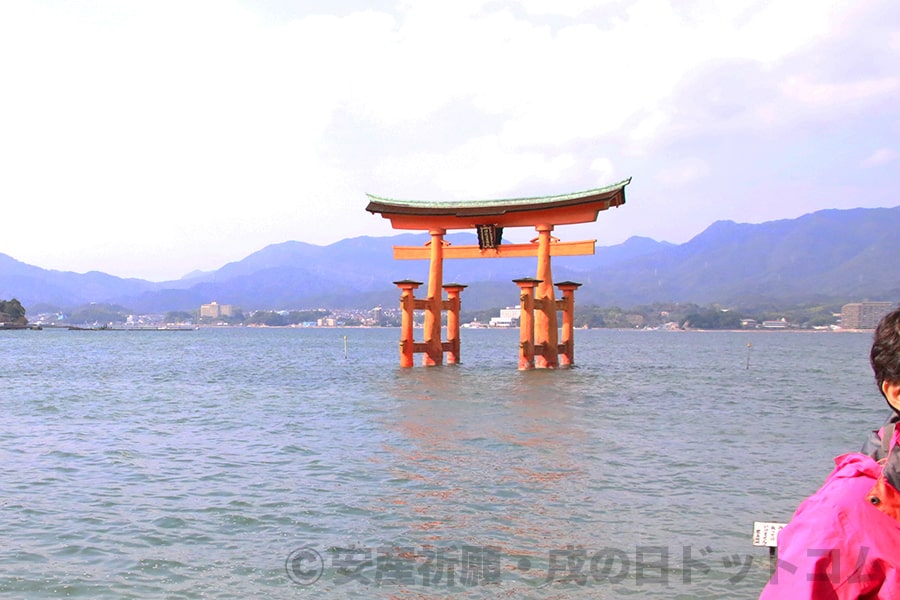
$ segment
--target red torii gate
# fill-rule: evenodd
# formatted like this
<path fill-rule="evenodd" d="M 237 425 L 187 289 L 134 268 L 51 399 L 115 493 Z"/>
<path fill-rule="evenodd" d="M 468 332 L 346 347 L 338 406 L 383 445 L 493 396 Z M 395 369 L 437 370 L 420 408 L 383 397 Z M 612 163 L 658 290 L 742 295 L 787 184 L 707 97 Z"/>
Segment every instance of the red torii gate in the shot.
<path fill-rule="evenodd" d="M 443 260 L 449 258 L 537 257 L 537 277 L 513 280 L 519 286 L 521 303 L 519 370 L 573 365 L 574 349 L 573 333 L 574 291 L 581 285 L 570 281 L 557 284 L 563 294 L 562 300 L 555 300 L 550 257 L 594 254 L 596 240 L 563 242 L 550 235 L 556 226 L 596 221 L 599 211 L 625 204 L 624 188 L 632 180 L 628 178 L 610 186 L 581 192 L 553 196 L 499 200 L 441 202 L 392 200 L 368 194 L 369 202 L 365 210 L 391 220 L 393 229 L 429 231 L 432 240 L 424 246 L 394 246 L 394 259 L 430 259 L 427 295 L 423 301 L 415 299 L 414 292 L 422 282 L 407 280 L 394 282 L 402 291 L 400 302 L 402 310 L 400 353 L 400 367 L 412 367 L 414 353 L 424 353 L 423 365 L 442 365 L 444 352 L 448 352 L 448 364 L 457 363 L 460 358 L 459 325 L 460 295 L 466 286 L 458 283 L 442 284 Z M 504 227 L 534 227 L 539 236 L 527 244 L 500 244 Z M 480 244 L 452 246 L 442 238 L 451 229 L 476 229 Z M 415 343 L 413 337 L 413 310 L 425 310 L 424 343 Z M 441 341 L 441 310 L 448 310 L 448 341 Z M 558 338 L 557 311 L 563 311 L 562 344 Z M 447 290 L 448 300 L 442 300 L 442 289 Z"/>

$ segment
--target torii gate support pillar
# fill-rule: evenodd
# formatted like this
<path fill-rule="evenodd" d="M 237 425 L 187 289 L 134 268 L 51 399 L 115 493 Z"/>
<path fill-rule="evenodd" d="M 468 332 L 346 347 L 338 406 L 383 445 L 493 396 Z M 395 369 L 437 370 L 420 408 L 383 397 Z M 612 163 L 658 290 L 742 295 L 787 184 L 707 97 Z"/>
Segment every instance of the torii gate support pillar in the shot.
<path fill-rule="evenodd" d="M 460 294 L 468 286 L 456 283 L 443 284 L 443 288 L 447 293 L 447 300 L 442 302 L 443 307 L 447 310 L 447 341 L 442 343 L 443 349 L 447 354 L 447 364 L 456 364 L 461 362 L 460 355 L 461 346 L 460 339 L 460 311 L 461 305 Z"/>
<path fill-rule="evenodd" d="M 535 368 L 535 289 L 542 281 L 530 277 L 513 280 L 520 289 L 520 336 L 518 370 L 531 370 Z"/>
<path fill-rule="evenodd" d="M 574 365 L 574 292 L 581 284 L 570 281 L 565 281 L 556 285 L 562 293 L 562 299 L 556 302 L 557 309 L 562 311 L 563 316 L 561 340 L 558 349 L 560 366 L 570 366 Z"/>
<path fill-rule="evenodd" d="M 399 345 L 400 349 L 400 367 L 412 367 L 414 363 L 415 344 L 413 335 L 415 302 L 414 291 L 423 283 L 418 281 L 406 280 L 392 282 L 396 285 L 403 291 L 400 298 L 401 312 L 401 337 Z"/>
<path fill-rule="evenodd" d="M 416 299 L 414 292 L 423 282 L 408 280 L 393 281 L 402 291 L 400 299 L 401 315 L 400 366 L 406 368 L 414 366 L 414 357 L 416 353 L 423 353 L 423 365 L 442 365 L 444 352 L 448 353 L 447 360 L 448 364 L 460 363 L 460 322 L 461 292 L 468 286 L 457 283 L 451 283 L 441 286 L 447 292 L 448 300 L 442 300 L 442 292 L 439 287 L 435 296 L 436 302 L 432 298 Z M 417 344 L 414 339 L 414 310 L 425 310 L 425 341 Z M 440 336 L 443 309 L 447 311 L 448 341 L 442 341 Z M 431 331 L 432 338 L 427 337 Z"/>

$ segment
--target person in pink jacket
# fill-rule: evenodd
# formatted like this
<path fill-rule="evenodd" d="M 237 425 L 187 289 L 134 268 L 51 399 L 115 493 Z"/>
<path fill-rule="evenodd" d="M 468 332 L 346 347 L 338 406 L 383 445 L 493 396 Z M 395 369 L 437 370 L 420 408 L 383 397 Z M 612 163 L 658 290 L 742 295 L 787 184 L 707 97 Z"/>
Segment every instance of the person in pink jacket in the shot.
<path fill-rule="evenodd" d="M 835 459 L 836 466 L 820 489 L 800 505 L 791 520 L 778 536 L 778 559 L 775 570 L 760 596 L 760 600 L 845 599 L 900 599 L 900 457 L 900 389 L 900 307 L 884 317 L 876 329 L 869 359 L 880 391 L 894 412 L 884 427 L 873 433 L 860 452 L 842 455 Z"/>

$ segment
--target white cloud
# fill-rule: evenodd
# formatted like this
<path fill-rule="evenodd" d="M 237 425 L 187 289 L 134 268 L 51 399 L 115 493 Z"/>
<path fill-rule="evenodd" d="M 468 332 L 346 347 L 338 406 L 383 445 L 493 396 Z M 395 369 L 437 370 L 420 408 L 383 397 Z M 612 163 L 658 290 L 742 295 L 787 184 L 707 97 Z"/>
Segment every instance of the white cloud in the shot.
<path fill-rule="evenodd" d="M 614 7 L 627 3 L 623 0 L 555 0 L 551 1 L 545 0 L 523 0 L 522 5 L 528 14 L 541 16 L 548 15 L 556 15 L 568 17 L 577 17 L 589 11 L 599 9 L 610 7 Z"/>
<path fill-rule="evenodd" d="M 609 158 L 604 157 L 602 158 L 597 158 L 590 163 L 589 169 L 595 172 L 597 184 L 599 186 L 607 185 L 614 180 L 615 171 L 612 162 Z"/>
<path fill-rule="evenodd" d="M 863 103 L 897 94 L 900 89 L 900 77 L 884 77 L 872 79 L 835 83 L 814 82 L 802 77 L 791 77 L 783 83 L 782 90 L 786 97 L 808 107 L 838 107 L 842 105 Z"/>
<path fill-rule="evenodd" d="M 747 2 L 744 10 L 727 15 L 726 21 L 727 25 L 719 41 L 732 48 L 732 56 L 757 60 L 766 63 L 774 62 L 826 35 L 836 24 L 840 11 L 852 8 L 852 3 L 847 1 L 807 0 L 795 0 L 791 2 Z"/>
<path fill-rule="evenodd" d="M 420 180 L 433 182 L 452 199 L 488 198 L 494 196 L 504 196 L 528 179 L 549 182 L 560 180 L 563 174 L 575 165 L 575 158 L 569 154 L 545 155 L 535 152 L 515 151 L 505 147 L 495 135 L 471 140 L 446 154 L 424 153 L 408 156 L 394 156 L 385 158 L 378 168 L 377 175 L 383 181 L 411 187 L 425 187 L 411 184 L 407 178 L 411 175 Z"/>
<path fill-rule="evenodd" d="M 697 158 L 687 158 L 679 161 L 675 164 L 660 171 L 656 176 L 656 180 L 662 185 L 666 187 L 680 187 L 688 185 L 705 178 L 710 174 L 710 168 L 706 162 Z"/>
<path fill-rule="evenodd" d="M 876 167 L 884 165 L 894 161 L 900 158 L 900 152 L 893 149 L 884 147 L 876 150 L 862 161 L 861 162 L 861 166 L 867 168 Z"/>

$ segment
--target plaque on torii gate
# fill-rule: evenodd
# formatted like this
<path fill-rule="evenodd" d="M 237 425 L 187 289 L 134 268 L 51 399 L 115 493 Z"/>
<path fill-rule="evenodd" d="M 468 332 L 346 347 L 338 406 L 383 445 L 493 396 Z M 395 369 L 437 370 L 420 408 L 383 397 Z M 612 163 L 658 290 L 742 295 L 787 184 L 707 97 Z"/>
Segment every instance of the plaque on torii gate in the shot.
<path fill-rule="evenodd" d="M 521 308 L 519 369 L 554 368 L 573 364 L 574 344 L 572 336 L 575 289 L 580 285 L 573 282 L 559 283 L 564 298 L 556 301 L 551 270 L 551 256 L 594 255 L 596 240 L 564 242 L 550 235 L 556 226 L 596 221 L 599 212 L 625 203 L 624 187 L 631 182 L 629 178 L 607 187 L 553 196 L 497 200 L 439 202 L 394 200 L 368 194 L 369 201 L 366 210 L 390 220 L 394 229 L 427 231 L 432 238 L 425 246 L 394 246 L 394 259 L 430 259 L 429 280 L 425 299 L 415 299 L 414 291 L 422 282 L 406 280 L 394 282 L 402 291 L 401 301 L 402 315 L 400 350 L 401 367 L 412 367 L 414 354 L 422 353 L 425 366 L 442 364 L 444 351 L 448 353 L 448 363 L 458 362 L 460 357 L 459 330 L 460 294 L 466 286 L 459 284 L 443 284 L 443 260 L 453 258 L 537 257 L 536 277 L 514 280 L 519 287 Z M 512 227 L 533 227 L 539 234 L 529 244 L 501 244 L 503 229 Z M 449 230 L 475 230 L 478 235 L 478 245 L 451 245 L 442 238 Z M 413 310 L 425 310 L 424 343 L 413 341 Z M 441 310 L 448 310 L 448 341 L 441 341 Z M 559 343 L 557 311 L 563 311 L 562 343 Z M 442 289 L 448 291 L 448 300 L 443 300 Z"/>

